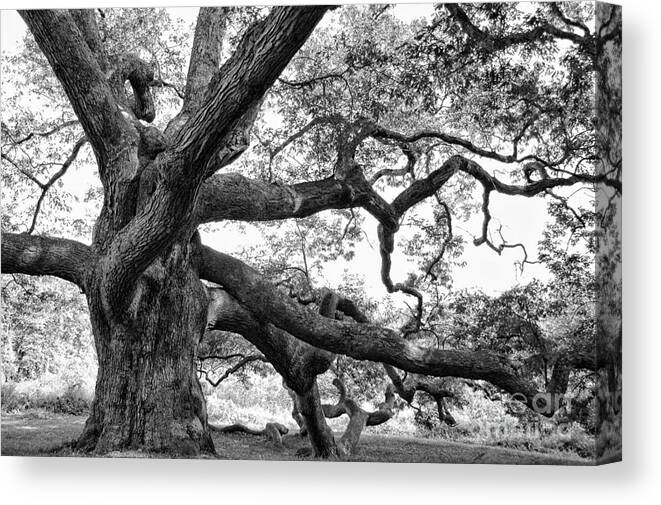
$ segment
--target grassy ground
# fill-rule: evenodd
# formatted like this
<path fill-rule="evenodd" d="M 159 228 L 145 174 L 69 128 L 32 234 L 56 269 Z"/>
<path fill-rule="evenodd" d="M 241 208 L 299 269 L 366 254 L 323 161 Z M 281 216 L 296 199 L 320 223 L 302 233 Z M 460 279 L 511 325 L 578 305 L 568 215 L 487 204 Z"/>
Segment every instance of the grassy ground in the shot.
<path fill-rule="evenodd" d="M 364 435 L 353 461 L 415 463 L 461 463 L 544 464 L 583 465 L 591 463 L 574 455 L 561 456 L 463 443 L 402 437 Z M 61 447 L 78 436 L 83 428 L 85 418 L 81 416 L 30 413 L 26 414 L 3 414 L 1 426 L 2 455 L 45 456 L 71 456 L 71 451 Z M 214 440 L 220 458 L 239 460 L 299 460 L 296 451 L 307 446 L 307 441 L 296 435 L 283 436 L 283 444 L 279 445 L 264 438 L 241 434 L 228 434 L 214 433 Z"/>

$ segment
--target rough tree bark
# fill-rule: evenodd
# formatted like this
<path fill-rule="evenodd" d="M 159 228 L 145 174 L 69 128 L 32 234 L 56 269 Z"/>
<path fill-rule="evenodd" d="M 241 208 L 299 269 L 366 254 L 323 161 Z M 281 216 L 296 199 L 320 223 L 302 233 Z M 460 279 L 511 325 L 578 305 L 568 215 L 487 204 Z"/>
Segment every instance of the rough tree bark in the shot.
<path fill-rule="evenodd" d="M 92 411 L 77 447 L 101 453 L 128 448 L 145 449 L 186 456 L 215 451 L 208 431 L 205 401 L 196 375 L 195 350 L 203 334 L 206 319 L 207 299 L 205 291 L 191 267 L 193 244 L 174 245 L 142 275 L 123 319 L 110 318 L 103 306 L 103 284 L 94 278 L 88 287 L 87 294 L 99 365 Z"/>
<path fill-rule="evenodd" d="M 385 401 L 373 412 L 364 411 L 354 400 L 347 398 L 345 385 L 338 378 L 334 382 L 341 396 L 334 405 L 321 403 L 316 377 L 328 370 L 336 356 L 298 340 L 289 334 L 269 324 L 261 324 L 251 312 L 223 289 L 211 288 L 207 328 L 228 331 L 240 334 L 258 348 L 274 366 L 283 378 L 283 382 L 294 403 L 293 416 L 303 433 L 310 439 L 311 451 L 301 451 L 300 455 L 310 454 L 316 457 L 328 458 L 343 458 L 353 454 L 365 426 L 374 426 L 388 421 L 393 416 L 394 392 L 396 386 L 390 385 L 386 391 Z M 362 323 L 367 321 L 353 302 L 329 290 L 324 290 L 319 307 L 319 315 L 334 320 L 338 310 Z M 339 417 L 345 414 L 349 416 L 350 421 L 342 437 L 337 442 L 325 419 Z"/>
<path fill-rule="evenodd" d="M 69 241 L 4 234 L 2 244 L 2 272 L 21 272 L 36 275 L 56 275 L 79 284 L 87 298 L 99 364 L 94 403 L 77 447 L 98 453 L 132 449 L 188 455 L 214 451 L 203 397 L 194 366 L 196 349 L 205 329 L 208 299 L 196 270 L 200 250 L 193 210 L 202 181 L 245 148 L 245 136 L 261 99 L 325 13 L 327 7 L 275 7 L 268 16 L 251 27 L 229 60 L 219 69 L 225 9 L 200 9 L 184 102 L 181 112 L 163 133 L 143 123 L 153 121 L 155 113 L 149 88 L 154 69 L 132 55 L 107 55 L 99 38 L 94 11 L 22 11 L 22 16 L 63 87 L 94 151 L 105 195 L 102 211 L 95 225 L 91 247 Z M 127 80 L 133 88 L 133 99 L 126 95 L 124 84 Z"/>

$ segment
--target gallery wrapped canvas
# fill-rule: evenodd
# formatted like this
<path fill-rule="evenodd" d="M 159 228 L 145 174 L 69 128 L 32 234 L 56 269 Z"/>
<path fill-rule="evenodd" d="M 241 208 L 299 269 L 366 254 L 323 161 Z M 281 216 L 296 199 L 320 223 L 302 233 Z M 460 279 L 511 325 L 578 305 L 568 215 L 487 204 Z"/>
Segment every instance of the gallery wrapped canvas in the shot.
<path fill-rule="evenodd" d="M 621 7 L 597 2 L 506 2 L 460 4 L 295 6 L 2 11 L 2 455 L 134 457 L 588 465 L 621 460 L 622 323 L 621 226 L 622 160 L 621 135 Z"/>

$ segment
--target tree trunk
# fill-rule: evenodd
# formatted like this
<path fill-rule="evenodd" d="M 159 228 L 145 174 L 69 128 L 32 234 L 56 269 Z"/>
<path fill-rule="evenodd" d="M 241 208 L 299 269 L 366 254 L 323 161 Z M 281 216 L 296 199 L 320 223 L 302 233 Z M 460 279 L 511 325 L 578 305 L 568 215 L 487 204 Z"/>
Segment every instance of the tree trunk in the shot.
<path fill-rule="evenodd" d="M 334 358 L 331 354 L 294 339 L 291 335 L 269 324 L 265 324 L 256 319 L 251 312 L 222 289 L 215 288 L 209 290 L 210 301 L 207 322 L 207 328 L 234 332 L 242 335 L 260 350 L 275 369 L 283 378 L 283 385 L 289 392 L 294 404 L 293 417 L 309 438 L 312 449 L 306 453 L 323 458 L 334 458 L 338 456 L 338 449 L 332 432 L 326 423 L 317 386 L 316 377 L 328 370 Z M 325 301 L 320 309 L 323 314 L 335 314 L 337 300 L 333 301 L 328 297 L 324 297 Z M 203 277 L 213 281 L 214 277 L 202 268 Z"/>
<path fill-rule="evenodd" d="M 332 431 L 326 422 L 319 394 L 317 383 L 315 377 L 313 387 L 304 394 L 296 393 L 296 405 L 303 419 L 307 435 L 309 439 L 314 457 L 329 459 L 339 458 L 341 454 L 339 450 Z"/>
<path fill-rule="evenodd" d="M 126 320 L 115 320 L 103 306 L 104 286 L 95 278 L 87 295 L 98 357 L 99 368 L 92 411 L 77 445 L 82 449 L 102 454 L 117 450 L 138 450 L 184 456 L 215 452 L 207 421 L 206 405 L 194 366 L 196 347 L 205 329 L 207 304 L 206 293 L 192 266 L 192 245 L 175 244 L 166 255 L 154 262 L 140 279 L 133 295 Z"/>

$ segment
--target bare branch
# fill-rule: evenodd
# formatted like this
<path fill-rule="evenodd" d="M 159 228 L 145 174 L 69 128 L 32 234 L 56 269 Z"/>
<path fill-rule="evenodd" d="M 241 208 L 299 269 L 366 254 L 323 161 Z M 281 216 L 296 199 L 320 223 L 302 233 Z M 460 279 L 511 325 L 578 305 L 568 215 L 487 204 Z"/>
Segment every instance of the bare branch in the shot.
<path fill-rule="evenodd" d="M 27 170 L 20 166 L 13 158 L 6 154 L 2 152 L 1 157 L 8 162 L 17 169 L 17 170 L 31 181 L 41 188 L 43 188 L 45 184 L 43 183 L 37 178 Z"/>
<path fill-rule="evenodd" d="M 195 30 L 184 93 L 171 86 L 183 101 L 182 109 L 169 123 L 165 131 L 168 136 L 173 137 L 184 125 L 201 105 L 210 82 L 220 67 L 223 43 L 227 22 L 227 18 L 232 8 L 228 7 L 203 7 L 199 9 Z M 162 85 L 167 86 L 164 82 Z"/>
<path fill-rule="evenodd" d="M 268 438 L 277 444 L 282 444 L 282 436 L 288 433 L 288 428 L 279 423 L 266 423 L 265 428 L 260 430 L 250 428 L 240 423 L 236 423 L 231 425 L 221 427 L 213 425 L 209 425 L 210 429 L 222 433 L 244 433 L 249 435 L 264 436 Z"/>
<path fill-rule="evenodd" d="M 576 28 L 580 29 L 583 33 L 585 37 L 591 37 L 591 31 L 586 25 L 579 21 L 573 20 L 567 17 L 562 11 L 559 2 L 551 2 L 550 7 L 553 13 L 562 21 L 567 25 Z"/>
<path fill-rule="evenodd" d="M 178 89 L 176 85 L 161 79 L 153 79 L 149 84 L 149 86 L 154 87 L 166 87 L 174 90 L 178 97 L 183 100 L 185 96 L 183 92 Z"/>
<path fill-rule="evenodd" d="M 445 214 L 446 230 L 447 230 L 441 249 L 434 259 L 430 263 L 427 268 L 425 274 L 425 278 L 430 277 L 436 282 L 437 278 L 433 271 L 433 270 L 438 263 L 443 258 L 448 247 L 453 239 L 453 235 L 452 218 L 450 210 L 447 204 L 441 201 L 437 193 L 435 196 L 438 203 L 444 210 Z"/>
<path fill-rule="evenodd" d="M 513 144 L 513 150 L 512 154 L 507 155 L 481 148 L 469 141 L 456 136 L 434 130 L 422 130 L 409 134 L 405 134 L 378 126 L 374 125 L 375 130 L 371 135 L 377 138 L 390 139 L 402 143 L 413 143 L 423 139 L 437 139 L 447 144 L 459 146 L 464 148 L 470 152 L 483 157 L 496 160 L 505 163 L 511 163 L 517 161 L 517 147 L 518 139 Z M 517 137 L 520 140 L 522 134 Z"/>
<path fill-rule="evenodd" d="M 87 137 L 81 137 L 75 144 L 71 152 L 67 158 L 62 164 L 60 169 L 44 184 L 39 184 L 42 190 L 35 207 L 31 224 L 26 234 L 31 234 L 35 228 L 42 203 L 48 191 L 53 185 L 56 182 L 63 176 L 64 176 L 68 169 L 75 160 L 81 148 L 87 141 Z"/>
<path fill-rule="evenodd" d="M 347 120 L 340 115 L 332 115 L 330 116 L 322 116 L 315 118 L 295 133 L 293 134 L 278 146 L 274 149 L 270 150 L 270 159 L 272 160 L 283 150 L 292 143 L 294 142 L 319 125 L 332 124 L 345 124 Z"/>
<path fill-rule="evenodd" d="M 300 183 L 287 186 L 250 179 L 238 174 L 217 174 L 207 179 L 202 185 L 195 210 L 197 223 L 235 219 L 249 221 L 277 220 L 281 219 L 306 217 L 328 209 L 342 209 L 354 207 L 364 207 L 382 221 L 392 224 L 396 222 L 387 203 L 376 194 L 365 178 L 360 167 L 356 166 L 345 180 L 338 180 L 334 177 L 316 181 Z"/>
<path fill-rule="evenodd" d="M 335 378 L 333 383 L 338 390 L 340 396 L 335 404 L 326 404 L 322 405 L 323 411 L 325 416 L 331 418 L 335 418 L 345 414 L 349 416 L 349 422 L 340 440 L 339 447 L 344 456 L 354 453 L 363 430 L 365 426 L 374 426 L 382 424 L 391 419 L 394 414 L 394 398 L 392 385 L 387 386 L 385 394 L 385 401 L 378 406 L 377 410 L 370 412 L 363 410 L 354 399 L 347 398 L 346 389 L 343 382 L 339 378 Z"/>
<path fill-rule="evenodd" d="M 404 154 L 407 158 L 407 164 L 400 169 L 382 169 L 375 173 L 370 180 L 370 185 L 374 185 L 382 176 L 389 176 L 391 177 L 396 176 L 410 175 L 412 180 L 415 180 L 415 175 L 414 171 L 417 161 L 417 157 L 408 144 L 404 144 L 400 146 Z"/>
<path fill-rule="evenodd" d="M 39 137 L 43 138 L 48 137 L 68 127 L 80 124 L 78 120 L 70 120 L 62 123 L 47 130 L 41 132 L 33 131 L 28 134 L 22 138 L 18 140 L 13 140 L 9 145 L 17 146 L 29 141 L 35 137 Z M 2 125 L 3 131 L 8 133 L 8 128 L 3 122 Z"/>
<path fill-rule="evenodd" d="M 325 74 L 320 76 L 314 77 L 301 81 L 291 81 L 281 78 L 277 81 L 290 87 L 297 88 L 312 87 L 319 82 L 330 79 L 344 79 L 344 75 L 351 69 L 348 68 L 341 72 L 333 72 Z"/>

